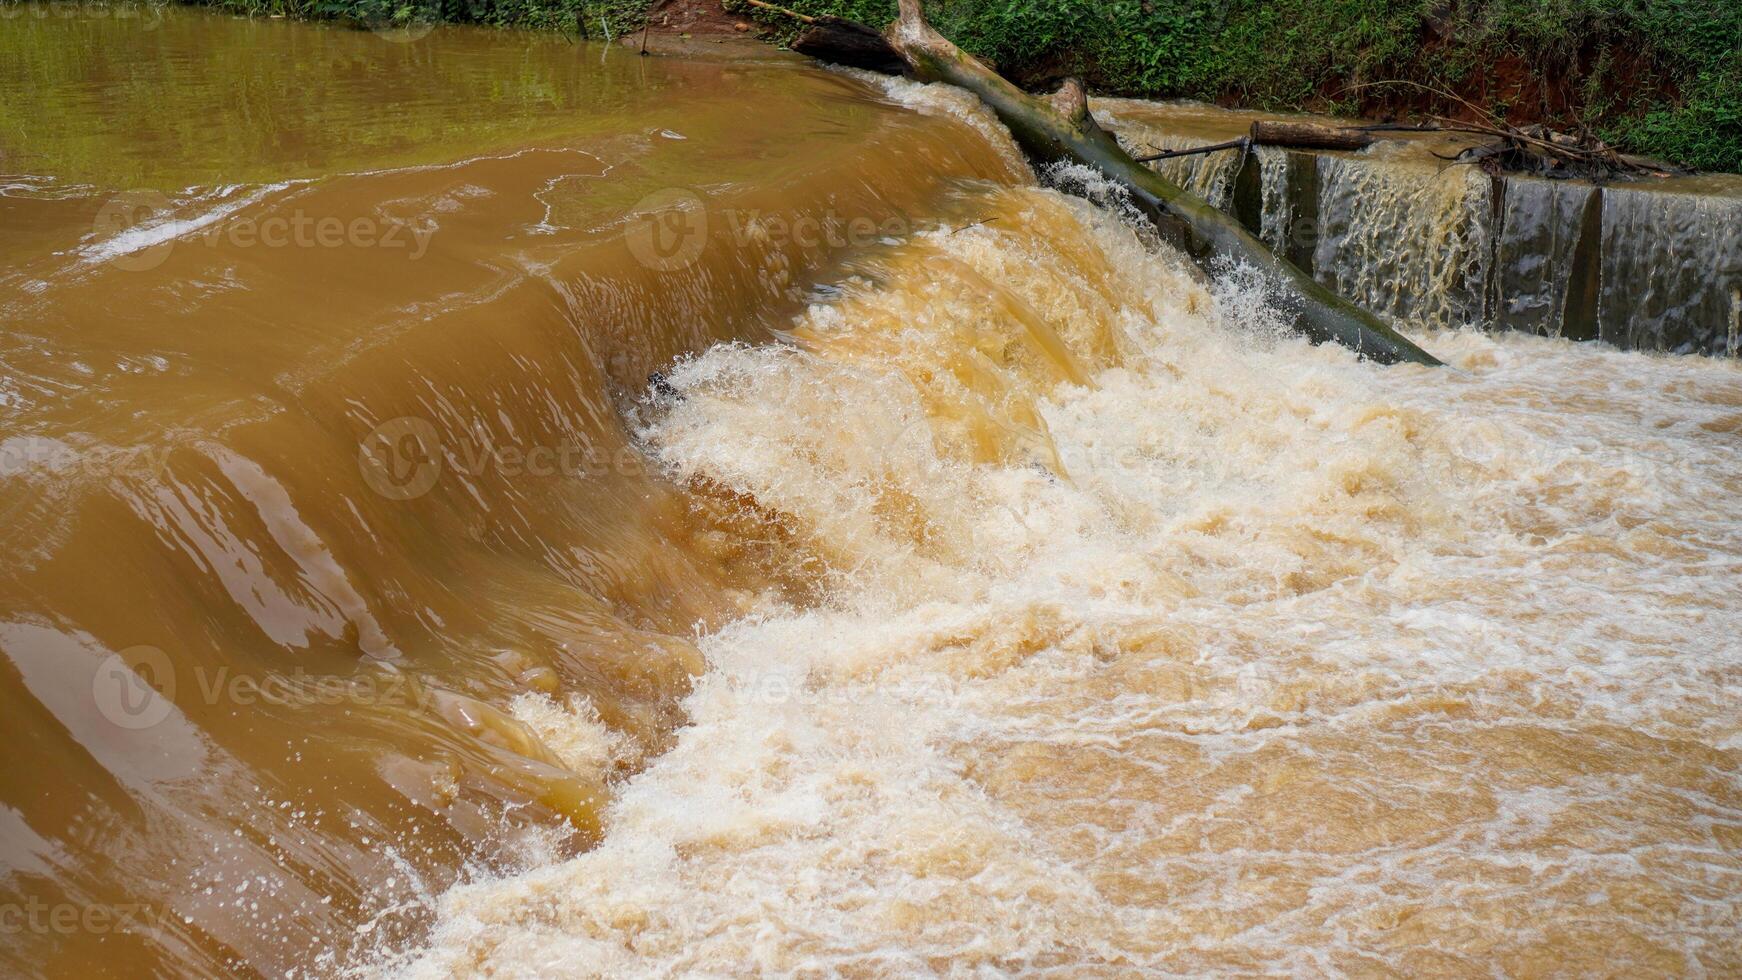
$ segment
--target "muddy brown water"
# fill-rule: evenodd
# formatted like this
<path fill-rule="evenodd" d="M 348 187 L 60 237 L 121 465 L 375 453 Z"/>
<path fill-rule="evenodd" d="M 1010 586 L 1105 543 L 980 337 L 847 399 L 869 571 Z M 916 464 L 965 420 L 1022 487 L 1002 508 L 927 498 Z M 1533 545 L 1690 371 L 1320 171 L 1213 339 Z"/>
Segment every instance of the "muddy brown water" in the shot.
<path fill-rule="evenodd" d="M 1732 361 L 1657 357 L 1550 338 L 1417 329 L 1452 369 L 1377 368 L 1285 337 L 1238 273 L 1210 282 L 1107 210 L 1036 185 L 993 120 L 951 93 L 825 71 L 776 55 L 653 57 L 530 35 L 441 29 L 415 38 L 177 9 L 64 16 L 0 18 L 0 519 L 0 724 L 11 750 L 0 779 L 0 963 L 21 974 L 598 975 L 1205 971 L 1718 974 L 1742 970 L 1742 708 L 1742 376 Z"/>

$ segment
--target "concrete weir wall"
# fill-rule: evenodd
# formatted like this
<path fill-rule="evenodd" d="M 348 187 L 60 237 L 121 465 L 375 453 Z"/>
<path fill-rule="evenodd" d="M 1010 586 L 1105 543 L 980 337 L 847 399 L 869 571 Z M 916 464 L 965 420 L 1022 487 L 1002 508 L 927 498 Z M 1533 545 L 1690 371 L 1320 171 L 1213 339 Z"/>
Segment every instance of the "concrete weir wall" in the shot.
<path fill-rule="evenodd" d="M 1580 340 L 1598 339 L 1626 348 L 1736 356 L 1742 348 L 1742 177 L 1718 175 L 1604 184 L 1517 176 L 1498 177 L 1441 159 L 1459 148 L 1454 138 L 1414 137 L 1382 141 L 1359 153 L 1259 149 L 1243 155 L 1232 151 L 1158 161 L 1158 169 L 1234 215 L 1267 243 L 1351 299 L 1410 325 L 1441 327 L 1475 324 Z M 1180 148 L 1222 141 L 1239 135 L 1255 116 L 1202 106 L 1108 100 L 1096 109 L 1132 149 Z"/>

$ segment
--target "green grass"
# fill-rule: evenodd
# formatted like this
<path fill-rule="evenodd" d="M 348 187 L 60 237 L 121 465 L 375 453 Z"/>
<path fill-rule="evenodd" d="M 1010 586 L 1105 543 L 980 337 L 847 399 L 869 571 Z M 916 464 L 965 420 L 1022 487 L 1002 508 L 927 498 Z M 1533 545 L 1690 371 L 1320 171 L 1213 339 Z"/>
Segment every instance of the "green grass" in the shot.
<path fill-rule="evenodd" d="M 545 30 L 602 39 L 607 31 L 615 37 L 640 28 L 650 0 L 187 0 L 194 3 L 242 14 L 342 20 L 371 25 L 405 25 L 436 22 Z"/>
<path fill-rule="evenodd" d="M 1348 113 L 1360 104 L 1350 85 L 1398 78 L 1462 93 L 1482 91 L 1500 62 L 1519 80 L 1554 86 L 1567 104 L 1548 114 L 1556 125 L 1584 125 L 1624 148 L 1704 169 L 1742 172 L 1742 0 L 1229 0 L 1216 4 L 1171 0 L 935 0 L 927 7 L 936 26 L 959 44 L 1019 79 L 1038 84 L 1068 73 L 1082 75 L 1099 91 L 1154 97 L 1189 97 L 1275 110 L 1306 109 Z M 880 0 L 791 0 L 795 9 L 882 23 L 893 17 L 893 3 Z M 1523 109 L 1525 115 L 1541 115 L 1541 106 L 1497 107 Z M 1449 112 L 1449 102 L 1421 107 Z"/>
<path fill-rule="evenodd" d="M 932 0 L 927 9 L 945 35 L 1019 80 L 1039 83 L 1072 73 L 1086 77 L 1096 91 L 1152 97 L 1189 97 L 1275 110 L 1302 109 L 1349 113 L 1362 105 L 1348 85 L 1401 78 L 1462 93 L 1481 91 L 1497 62 L 1509 66 L 1508 80 L 1552 85 L 1562 95 L 1549 121 L 1562 126 L 1584 125 L 1623 148 L 1703 169 L 1742 172 L 1742 0 L 1226 0 L 1213 4 L 1175 0 Z M 599 37 L 601 16 L 620 34 L 638 28 L 649 0 L 210 0 L 225 9 L 375 22 L 434 17 L 446 21 L 560 30 Z M 787 6 L 811 14 L 830 13 L 878 25 L 893 18 L 895 0 L 788 0 Z M 790 20 L 726 2 L 780 30 L 791 30 Z M 1498 107 L 1540 114 L 1541 106 Z"/>

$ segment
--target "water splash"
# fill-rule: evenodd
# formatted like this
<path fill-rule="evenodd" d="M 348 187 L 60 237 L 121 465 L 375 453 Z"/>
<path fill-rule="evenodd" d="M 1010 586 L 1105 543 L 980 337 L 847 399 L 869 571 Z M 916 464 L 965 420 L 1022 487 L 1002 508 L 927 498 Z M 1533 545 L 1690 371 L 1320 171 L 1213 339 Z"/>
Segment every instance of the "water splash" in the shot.
<path fill-rule="evenodd" d="M 1176 157 L 1152 162 L 1148 165 L 1169 180 L 1219 208 L 1227 209 L 1232 203 L 1234 180 L 1245 158 L 1242 152 L 1220 151 L 1212 153 Z M 1135 157 L 1162 151 L 1196 148 L 1224 140 L 1176 132 L 1164 127 L 1151 125 L 1141 115 L 1122 112 L 1123 100 L 1096 100 L 1096 119 L 1116 135 L 1125 149 Z"/>
<path fill-rule="evenodd" d="M 1734 364 L 1666 360 L 1515 335 L 1441 333 L 1434 344 L 1456 367 L 1373 369 L 1339 350 L 1240 329 L 1237 278 L 1211 289 L 1106 213 L 1040 188 L 990 191 L 997 222 L 890 248 L 865 275 L 795 322 L 796 348 L 719 347 L 673 372 L 674 398 L 641 436 L 676 479 L 738 493 L 828 571 L 826 596 L 801 606 L 777 600 L 702 641 L 711 668 L 687 703 L 694 724 L 613 805 L 601 847 L 570 861 L 448 893 L 434 944 L 391 969 L 416 977 L 478 971 L 588 975 L 988 971 L 1226 972 L 1729 971 L 1739 967 L 1742 726 L 1725 691 L 1742 663 L 1742 598 L 1729 585 L 1742 567 L 1742 459 L 1727 448 L 1742 409 Z M 1044 319 L 1087 374 L 1079 383 L 987 283 Z"/>
<path fill-rule="evenodd" d="M 1493 183 L 1487 175 L 1466 166 L 1446 169 L 1384 160 L 1324 155 L 1317 157 L 1319 237 L 1314 256 L 1315 274 L 1345 297 L 1372 310 L 1405 322 L 1442 327 L 1478 324 L 1484 321 L 1486 284 L 1492 260 Z"/>

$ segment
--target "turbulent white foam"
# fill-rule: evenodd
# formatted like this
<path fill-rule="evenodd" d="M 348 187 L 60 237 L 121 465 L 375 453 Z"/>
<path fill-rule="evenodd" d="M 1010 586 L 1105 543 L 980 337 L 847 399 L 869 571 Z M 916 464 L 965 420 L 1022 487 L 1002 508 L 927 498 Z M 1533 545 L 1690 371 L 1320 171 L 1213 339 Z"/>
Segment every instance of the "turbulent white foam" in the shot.
<path fill-rule="evenodd" d="M 1132 202 L 1130 192 L 1126 187 L 1095 168 L 1065 161 L 1059 161 L 1042 169 L 1042 176 L 1046 185 L 1084 198 L 1113 215 L 1130 228 L 1149 249 L 1159 248 L 1161 242 L 1154 225 Z"/>
<path fill-rule="evenodd" d="M 1334 348 L 1251 337 L 1237 281 L 1207 290 L 1102 213 L 1042 189 L 1005 191 L 997 223 L 903 246 L 883 283 L 802 318 L 802 349 L 722 347 L 678 368 L 669 381 L 685 395 L 645 435 L 677 478 L 706 477 L 789 517 L 834 574 L 831 601 L 808 611 L 772 607 L 705 639 L 709 663 L 675 748 L 623 787 L 600 847 L 571 861 L 450 891 L 432 945 L 390 969 L 413 976 L 983 972 L 1446 971 L 1654 968 L 1689 973 L 1737 962 L 1738 862 L 1742 571 L 1742 373 L 1726 362 L 1667 359 L 1520 336 L 1438 333 L 1427 344 L 1454 368 L 1376 368 Z M 1058 381 L 1020 350 L 995 363 L 1013 399 L 1031 393 L 1057 463 L 977 462 L 944 370 L 968 349 L 1007 350 L 976 274 L 1047 319 L 1093 373 L 1088 386 Z M 596 720 L 577 717 L 581 745 L 600 745 Z M 1124 336 L 1096 352 L 1091 326 Z M 531 715 L 557 736 L 548 705 Z"/>

